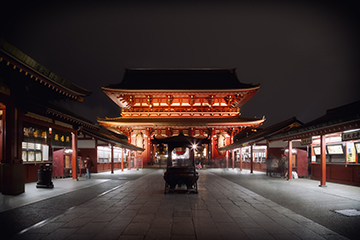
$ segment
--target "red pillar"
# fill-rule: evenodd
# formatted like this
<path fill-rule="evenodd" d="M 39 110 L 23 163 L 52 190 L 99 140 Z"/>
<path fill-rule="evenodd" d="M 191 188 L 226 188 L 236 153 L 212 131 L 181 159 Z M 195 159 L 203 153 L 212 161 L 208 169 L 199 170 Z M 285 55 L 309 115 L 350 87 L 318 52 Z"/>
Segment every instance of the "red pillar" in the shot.
<path fill-rule="evenodd" d="M 225 152 L 226 158 L 226 168 L 228 168 L 229 152 L 229 150 L 226 150 L 226 154 Z"/>
<path fill-rule="evenodd" d="M 128 156 L 128 162 L 127 160 L 128 164 L 128 168 L 130 171 L 131 167 L 131 151 L 130 149 Z"/>
<path fill-rule="evenodd" d="M 326 145 L 326 139 L 325 135 L 321 135 L 321 156 L 320 154 L 321 160 L 321 181 L 320 186 L 326 186 L 326 149 L 325 151 Z"/>
<path fill-rule="evenodd" d="M 145 149 L 146 155 L 146 159 L 142 159 L 142 164 L 143 166 L 146 162 L 146 166 L 147 164 L 148 166 L 151 161 L 151 152 L 152 148 L 151 144 L 150 131 L 148 131 L 148 133 L 146 134 L 148 134 L 146 146 L 144 147 Z"/>
<path fill-rule="evenodd" d="M 242 171 L 242 148 L 240 148 L 240 159 L 239 157 L 240 165 L 240 171 Z"/>
<path fill-rule="evenodd" d="M 234 133 L 235 133 L 233 129 L 232 128 L 230 135 L 230 144 L 231 144 L 235 141 L 233 140 L 234 138 Z M 231 154 L 232 164 L 232 169 L 234 169 L 234 149 L 231 153 L 229 150 L 229 154 Z"/>
<path fill-rule="evenodd" d="M 251 150 L 250 165 L 250 173 L 253 173 L 253 145 L 251 145 Z"/>
<path fill-rule="evenodd" d="M 235 150 L 233 150 L 232 153 L 232 169 L 236 168 L 235 167 L 235 158 L 234 160 L 235 156 Z"/>
<path fill-rule="evenodd" d="M 215 150 L 216 152 L 215 145 L 215 136 L 216 135 L 212 134 L 211 139 L 211 159 L 214 160 L 215 160 Z"/>
<path fill-rule="evenodd" d="M 21 162 L 22 157 L 21 152 L 22 151 L 21 144 L 23 131 L 22 128 L 22 123 L 19 119 L 19 114 L 17 109 L 11 104 L 7 104 L 6 106 L 2 105 L 3 113 L 3 131 L 2 135 L 3 139 L 2 145 L 3 149 L 2 164 L 0 164 L 0 191 L 5 195 L 16 195 L 25 192 L 25 166 Z"/>
<path fill-rule="evenodd" d="M 122 151 L 121 154 L 121 171 L 125 170 L 124 169 L 124 156 L 125 152 L 124 154 L 124 148 L 122 148 L 121 151 Z"/>
<path fill-rule="evenodd" d="M 112 144 L 111 146 L 111 172 L 113 175 L 114 171 L 114 148 Z"/>
<path fill-rule="evenodd" d="M 77 144 L 78 138 L 77 134 L 77 130 L 73 131 L 75 132 L 71 132 L 72 136 L 72 169 L 72 179 L 77 179 L 77 165 L 78 167 L 77 160 L 77 149 L 78 151 Z"/>
<path fill-rule="evenodd" d="M 288 179 L 292 179 L 292 140 L 288 141 L 288 149 L 289 151 L 288 156 Z"/>
<path fill-rule="evenodd" d="M 155 144 L 151 144 L 152 148 L 152 161 L 154 165 L 156 161 L 155 157 L 156 149 L 156 145 Z"/>

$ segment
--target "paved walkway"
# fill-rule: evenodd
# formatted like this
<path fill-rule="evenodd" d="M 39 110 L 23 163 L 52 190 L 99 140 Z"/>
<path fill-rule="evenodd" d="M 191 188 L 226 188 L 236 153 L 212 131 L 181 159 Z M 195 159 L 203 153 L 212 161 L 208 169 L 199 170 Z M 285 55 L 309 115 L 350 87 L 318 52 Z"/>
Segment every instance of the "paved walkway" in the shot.
<path fill-rule="evenodd" d="M 152 171 L 152 169 L 131 170 L 125 169 L 124 171 L 118 170 L 114 171 L 114 174 L 107 172 L 92 174 L 92 178 L 90 180 L 86 179 L 86 175 L 85 174 L 81 177 L 77 181 L 70 178 L 53 178 L 54 188 L 52 189 L 40 188 L 36 188 L 37 182 L 25 183 L 25 192 L 21 194 L 15 196 L 9 195 L 2 195 L 0 192 L 0 213 L 4 211 L 24 206 L 47 199 L 51 198 L 82 189 L 88 188 L 88 187 L 100 184 L 110 180 L 118 180 L 123 183 L 137 178 L 148 173 Z"/>
<path fill-rule="evenodd" d="M 229 180 L 272 201 L 332 230 L 351 239 L 359 239 L 360 233 L 360 187 L 353 186 L 328 182 L 326 183 L 326 187 L 319 187 L 320 181 L 306 178 L 293 179 L 289 181 L 278 177 L 268 177 L 262 172 L 255 171 L 251 174 L 249 170 L 240 171 L 237 169 L 210 169 L 209 171 Z M 346 211 L 351 214 L 355 214 L 355 216 L 347 216 L 336 211 Z"/>
<path fill-rule="evenodd" d="M 121 239 L 179 239 L 183 240 L 190 239 L 282 239 L 346 239 L 346 238 L 290 210 L 235 183 L 210 172 L 201 170 L 201 176 L 198 183 L 199 194 L 164 194 L 164 181 L 162 177 L 163 170 L 155 170 L 155 171 L 138 179 L 126 182 L 101 195 L 73 208 L 58 216 L 49 219 L 37 225 L 26 229 L 18 235 L 18 239 Z"/>

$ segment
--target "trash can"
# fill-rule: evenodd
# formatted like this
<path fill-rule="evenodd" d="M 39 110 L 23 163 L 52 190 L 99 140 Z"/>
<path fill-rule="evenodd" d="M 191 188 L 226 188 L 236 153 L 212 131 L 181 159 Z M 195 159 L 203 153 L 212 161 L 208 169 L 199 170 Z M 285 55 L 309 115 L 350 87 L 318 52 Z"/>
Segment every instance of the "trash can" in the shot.
<path fill-rule="evenodd" d="M 53 188 L 54 186 L 52 180 L 52 167 L 50 163 L 45 163 L 47 164 L 40 164 L 38 172 L 38 181 L 36 187 L 39 188 Z"/>

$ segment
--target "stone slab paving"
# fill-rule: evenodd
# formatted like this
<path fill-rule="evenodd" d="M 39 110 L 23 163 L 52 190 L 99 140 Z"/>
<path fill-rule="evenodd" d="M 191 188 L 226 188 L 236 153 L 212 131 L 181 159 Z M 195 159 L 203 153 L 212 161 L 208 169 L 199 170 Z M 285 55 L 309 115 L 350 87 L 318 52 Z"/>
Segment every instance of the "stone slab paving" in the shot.
<path fill-rule="evenodd" d="M 28 230 L 18 235 L 17 239 L 97 239 L 101 240 L 112 239 L 126 240 L 141 239 L 192 240 L 233 239 L 348 239 L 255 193 L 232 182 L 202 169 L 198 183 L 199 193 L 195 194 L 174 193 L 164 194 L 164 181 L 162 177 L 163 170 L 159 170 L 136 180 L 130 181 L 107 193 L 69 210 L 65 213 Z"/>

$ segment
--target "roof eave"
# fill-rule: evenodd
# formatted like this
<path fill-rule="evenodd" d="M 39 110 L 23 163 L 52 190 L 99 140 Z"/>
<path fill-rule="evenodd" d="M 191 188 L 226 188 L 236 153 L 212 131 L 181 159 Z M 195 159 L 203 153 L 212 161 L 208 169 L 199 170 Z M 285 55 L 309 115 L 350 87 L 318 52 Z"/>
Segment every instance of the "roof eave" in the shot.
<path fill-rule="evenodd" d="M 82 101 L 84 97 L 92 95 L 92 91 L 88 90 L 73 83 L 61 77 L 50 71 L 46 68 L 12 45 L 4 40 L 3 38 L 0 38 L 0 52 L 3 53 L 3 57 L 0 58 L 1 60 L 3 59 L 9 62 L 13 65 L 23 70 L 31 76 L 35 76 L 35 80 L 38 78 L 57 89 L 62 89 L 63 91 L 75 96 L 77 101 Z M 67 86 L 68 85 L 74 87 L 72 88 L 64 85 L 65 82 Z M 41 69 L 41 72 L 35 68 Z"/>

